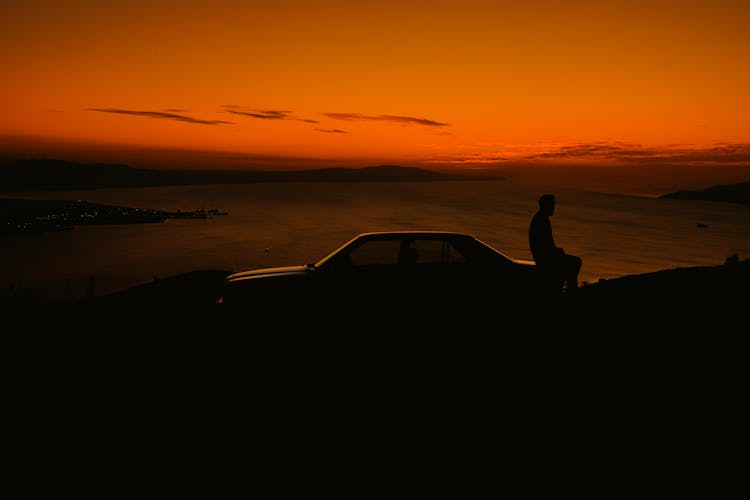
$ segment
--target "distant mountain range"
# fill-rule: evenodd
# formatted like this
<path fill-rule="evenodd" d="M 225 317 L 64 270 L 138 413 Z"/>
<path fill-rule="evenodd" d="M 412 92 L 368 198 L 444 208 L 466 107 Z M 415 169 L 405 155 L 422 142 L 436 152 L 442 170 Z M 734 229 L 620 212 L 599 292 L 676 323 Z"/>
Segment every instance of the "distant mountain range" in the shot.
<path fill-rule="evenodd" d="M 443 173 L 419 168 L 385 165 L 360 168 L 327 168 L 307 170 L 278 171 L 222 170 L 165 170 L 143 169 L 117 164 L 85 164 L 53 159 L 17 160 L 0 167 L 0 191 L 50 190 L 160 186 L 198 184 L 234 184 L 266 182 L 410 182 L 502 179 L 498 176 L 483 176 Z"/>
<path fill-rule="evenodd" d="M 702 190 L 683 190 L 661 196 L 665 198 L 691 200 L 718 201 L 745 204 L 750 204 L 750 182 L 743 182 L 743 183 L 715 186 Z"/>

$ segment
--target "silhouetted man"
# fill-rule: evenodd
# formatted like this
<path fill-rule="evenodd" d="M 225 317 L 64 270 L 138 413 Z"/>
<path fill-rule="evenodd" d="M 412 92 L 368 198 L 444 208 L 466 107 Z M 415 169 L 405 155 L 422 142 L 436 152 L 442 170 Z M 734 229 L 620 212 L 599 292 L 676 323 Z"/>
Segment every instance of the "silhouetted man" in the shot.
<path fill-rule="evenodd" d="M 553 238 L 551 224 L 549 218 L 554 215 L 555 199 L 553 194 L 544 194 L 539 199 L 539 210 L 532 219 L 529 229 L 529 244 L 535 262 L 542 272 L 547 273 L 555 279 L 566 284 L 566 289 L 571 290 L 578 287 L 577 278 L 582 265 L 582 260 L 577 256 L 566 254 L 562 248 L 556 246 Z"/>

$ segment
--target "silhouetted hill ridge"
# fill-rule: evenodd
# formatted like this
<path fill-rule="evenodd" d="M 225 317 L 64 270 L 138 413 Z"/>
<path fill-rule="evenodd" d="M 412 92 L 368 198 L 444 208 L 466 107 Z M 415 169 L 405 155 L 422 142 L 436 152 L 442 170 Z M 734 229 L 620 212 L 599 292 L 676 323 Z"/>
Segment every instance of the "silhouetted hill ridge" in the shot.
<path fill-rule="evenodd" d="M 27 159 L 15 161 L 0 167 L 0 191 L 51 190 L 157 186 L 198 184 L 234 184 L 264 182 L 416 182 L 435 181 L 501 179 L 497 176 L 481 176 L 443 173 L 419 168 L 388 165 L 354 168 L 339 167 L 304 170 L 161 170 L 137 168 L 120 164 L 86 164 L 54 159 Z"/>
<path fill-rule="evenodd" d="M 716 201 L 745 204 L 750 204 L 750 182 L 744 182 L 742 183 L 713 186 L 703 190 L 683 190 L 663 195 L 662 198 L 690 200 Z"/>

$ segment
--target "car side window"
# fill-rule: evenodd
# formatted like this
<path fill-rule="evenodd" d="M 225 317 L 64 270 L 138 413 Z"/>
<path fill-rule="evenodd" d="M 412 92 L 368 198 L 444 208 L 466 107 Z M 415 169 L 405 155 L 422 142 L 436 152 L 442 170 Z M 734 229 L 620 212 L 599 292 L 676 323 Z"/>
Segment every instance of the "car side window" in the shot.
<path fill-rule="evenodd" d="M 351 263 L 354 266 L 390 265 L 394 266 L 398 265 L 399 252 L 401 244 L 400 240 L 374 240 L 366 242 L 352 251 L 350 255 Z"/>
<path fill-rule="evenodd" d="M 466 257 L 454 246 L 449 241 L 436 239 L 418 239 L 410 242 L 410 248 L 416 249 L 416 264 L 420 265 L 439 264 L 463 264 L 467 262 Z"/>

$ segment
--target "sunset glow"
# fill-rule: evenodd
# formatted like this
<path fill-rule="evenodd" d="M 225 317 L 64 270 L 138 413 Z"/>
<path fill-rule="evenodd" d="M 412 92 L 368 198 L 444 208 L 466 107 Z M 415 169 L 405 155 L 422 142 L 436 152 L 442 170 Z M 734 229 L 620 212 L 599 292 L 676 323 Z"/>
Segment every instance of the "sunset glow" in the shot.
<path fill-rule="evenodd" d="M 743 1 L 556 2 L 552 1 L 388 1 L 360 3 L 347 1 L 217 1 L 48 1 L 3 3 L 0 9 L 0 139 L 6 149 L 21 137 L 88 145 L 107 144 L 128 147 L 202 150 L 263 157 L 287 157 L 342 161 L 420 163 L 461 167 L 524 161 L 624 162 L 750 164 L 750 3 Z"/>

